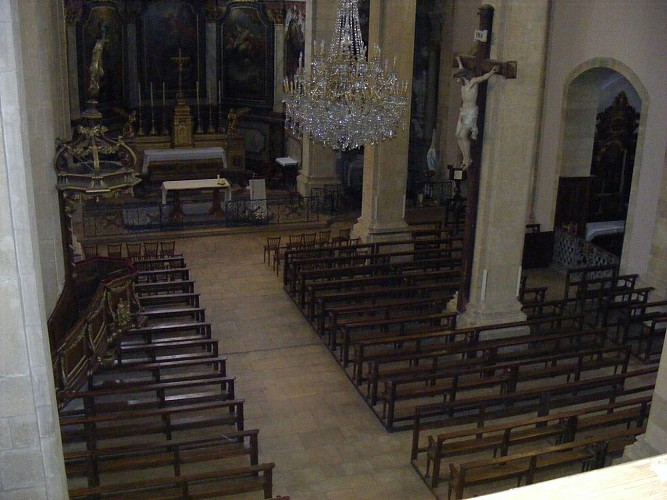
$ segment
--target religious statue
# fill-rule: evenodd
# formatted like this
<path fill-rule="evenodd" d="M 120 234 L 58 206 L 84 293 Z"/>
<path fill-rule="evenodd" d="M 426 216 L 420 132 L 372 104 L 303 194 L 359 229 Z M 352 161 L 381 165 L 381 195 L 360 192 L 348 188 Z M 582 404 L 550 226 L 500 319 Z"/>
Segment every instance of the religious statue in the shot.
<path fill-rule="evenodd" d="M 472 72 L 464 67 L 459 56 L 457 58 L 459 69 L 454 76 L 458 83 L 462 85 L 461 92 L 462 100 L 462 104 L 460 109 L 456 132 L 457 141 L 463 157 L 461 165 L 461 170 L 466 170 L 472 163 L 471 152 L 471 140 L 476 140 L 478 133 L 477 121 L 478 115 L 478 107 L 477 103 L 478 89 L 478 85 L 501 71 L 500 66 L 495 66 L 488 72 L 478 77 L 473 77 Z"/>
<path fill-rule="evenodd" d="M 135 125 L 137 114 L 135 110 L 127 116 L 127 122 L 124 124 L 121 135 L 125 138 L 133 138 L 135 135 L 134 123 Z"/>
<path fill-rule="evenodd" d="M 227 116 L 228 120 L 228 128 L 227 132 L 230 134 L 235 133 L 237 129 L 238 121 L 239 117 L 245 114 L 250 111 L 250 108 L 245 107 L 239 109 L 231 108 Z"/>
<path fill-rule="evenodd" d="M 95 99 L 98 97 L 100 89 L 100 81 L 104 74 L 104 71 L 102 67 L 102 55 L 104 47 L 107 41 L 106 37 L 104 35 L 99 39 L 97 40 L 93 49 L 91 59 L 91 63 L 89 67 L 89 81 L 88 90 L 90 98 Z"/>

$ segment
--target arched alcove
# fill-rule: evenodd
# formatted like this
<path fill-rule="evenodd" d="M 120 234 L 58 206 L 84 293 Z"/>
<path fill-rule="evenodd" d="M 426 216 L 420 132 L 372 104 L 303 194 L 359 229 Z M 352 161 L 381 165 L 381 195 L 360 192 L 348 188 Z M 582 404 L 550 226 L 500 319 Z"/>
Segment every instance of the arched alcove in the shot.
<path fill-rule="evenodd" d="M 574 70 L 566 82 L 563 104 L 563 132 L 559 157 L 560 174 L 555 221 L 556 226 L 568 225 L 577 227 L 577 234 L 620 256 L 624 240 L 623 229 L 631 217 L 633 179 L 637 179 L 645 111 L 647 106 L 646 92 L 632 72 L 619 62 L 607 59 L 588 61 Z"/>

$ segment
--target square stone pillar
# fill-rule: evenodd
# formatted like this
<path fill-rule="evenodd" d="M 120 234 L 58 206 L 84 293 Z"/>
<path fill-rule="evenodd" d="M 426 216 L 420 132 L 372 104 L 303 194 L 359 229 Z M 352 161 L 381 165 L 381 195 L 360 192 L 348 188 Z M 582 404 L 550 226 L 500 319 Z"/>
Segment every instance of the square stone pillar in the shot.
<path fill-rule="evenodd" d="M 309 140 L 307 135 L 304 135 L 301 152 L 301 158 L 296 158 L 299 162 L 299 174 L 297 178 L 297 191 L 303 196 L 310 196 L 312 188 L 320 188 L 326 185 L 337 184 L 341 183 L 336 174 L 335 162 L 336 152 L 330 148 L 321 145 Z"/>
<path fill-rule="evenodd" d="M 409 129 L 407 124 L 404 129 L 398 131 L 397 137 L 372 146 L 365 146 L 361 217 L 352 229 L 352 237 L 359 237 L 366 242 L 396 239 L 395 232 L 406 229 L 407 225 L 404 220 L 407 177 L 407 163 L 409 139 Z M 382 58 L 387 61 L 390 68 L 395 58 L 396 64 L 395 70 L 400 81 L 409 82 L 408 95 L 411 95 L 411 89 L 416 8 L 416 0 L 370 0 L 369 51 L 373 50 L 373 45 L 378 44 L 382 51 Z M 409 120 L 410 110 L 408 105 L 405 120 L 406 125 Z"/>
<path fill-rule="evenodd" d="M 489 2 L 495 9 L 491 58 L 498 60 L 518 60 L 517 78 L 513 81 L 494 76 L 489 80 L 480 179 L 480 187 L 470 297 L 466 311 L 456 323 L 463 327 L 526 319 L 517 296 L 532 169 L 535 162 L 542 96 L 548 24 L 548 0 L 521 2 L 509 0 L 498 0 Z"/>

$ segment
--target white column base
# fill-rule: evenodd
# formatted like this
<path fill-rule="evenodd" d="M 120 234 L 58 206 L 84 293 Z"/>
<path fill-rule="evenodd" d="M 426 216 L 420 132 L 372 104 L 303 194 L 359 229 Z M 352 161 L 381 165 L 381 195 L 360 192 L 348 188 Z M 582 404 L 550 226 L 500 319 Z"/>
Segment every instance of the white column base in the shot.
<path fill-rule="evenodd" d="M 326 185 L 337 185 L 341 184 L 340 180 L 335 176 L 324 176 L 320 177 L 316 176 L 308 176 L 300 173 L 297 177 L 297 192 L 304 197 L 310 196 L 313 188 L 321 188 Z"/>

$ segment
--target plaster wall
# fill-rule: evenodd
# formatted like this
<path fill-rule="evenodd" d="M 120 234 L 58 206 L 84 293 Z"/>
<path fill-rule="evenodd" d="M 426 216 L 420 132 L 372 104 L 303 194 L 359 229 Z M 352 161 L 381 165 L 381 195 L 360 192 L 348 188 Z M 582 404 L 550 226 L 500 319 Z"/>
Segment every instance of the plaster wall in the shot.
<path fill-rule="evenodd" d="M 667 58 L 663 57 L 667 39 L 664 26 L 667 21 L 667 4 L 660 0 L 553 0 L 545 96 L 538 171 L 535 219 L 546 231 L 552 227 L 555 208 L 558 178 L 563 172 L 561 145 L 564 139 L 564 126 L 565 92 L 572 79 L 589 67 L 609 67 L 621 73 L 636 87 L 643 87 L 646 92 L 641 111 L 643 124 L 635 167 L 622 267 L 627 272 L 645 273 L 648 265 L 663 172 L 667 136 L 664 131 L 664 125 L 667 121 L 667 97 L 664 92 L 664 76 L 667 72 Z"/>

